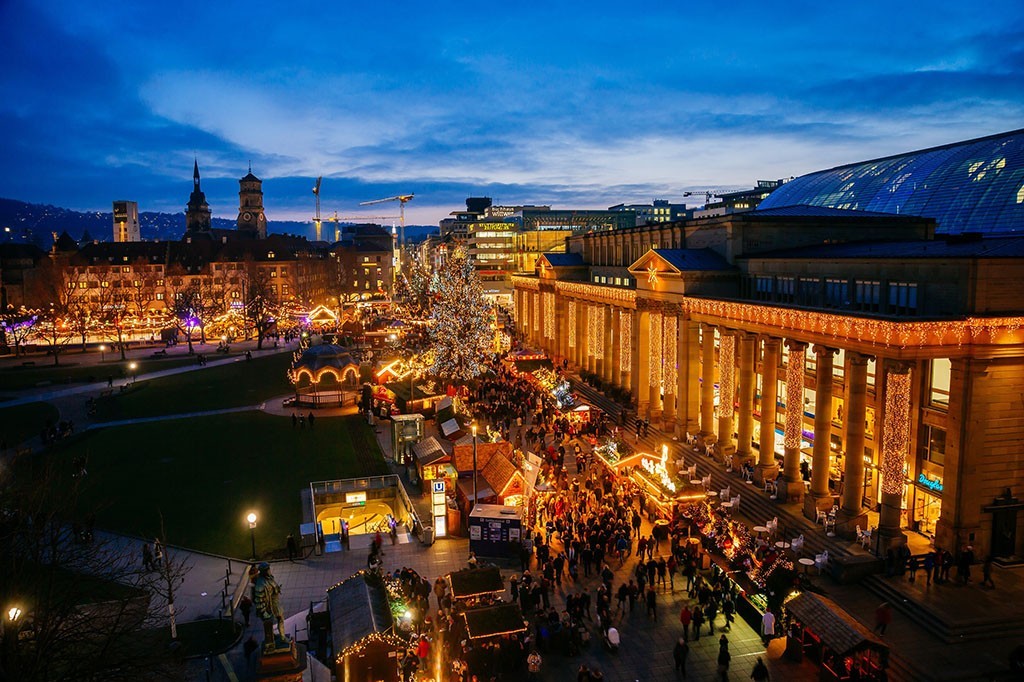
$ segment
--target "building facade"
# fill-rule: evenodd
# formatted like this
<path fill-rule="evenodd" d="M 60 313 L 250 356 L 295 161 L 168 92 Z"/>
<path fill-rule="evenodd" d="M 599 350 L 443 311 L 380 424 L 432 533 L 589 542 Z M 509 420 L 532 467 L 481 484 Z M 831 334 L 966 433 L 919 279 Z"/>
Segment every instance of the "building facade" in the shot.
<path fill-rule="evenodd" d="M 113 242 L 137 242 L 141 241 L 138 205 L 135 201 L 113 201 Z"/>
<path fill-rule="evenodd" d="M 971 543 L 979 556 L 1009 557 L 1024 554 L 1024 533 L 1016 532 L 1024 507 L 1017 499 L 1024 482 L 1020 460 L 1024 434 L 1024 307 L 1015 284 L 1024 274 L 1024 237 L 999 235 L 937 235 L 940 225 L 932 218 L 808 206 L 779 207 L 651 227 L 588 234 L 569 239 L 569 253 L 541 257 L 535 276 L 514 276 L 516 318 L 529 343 L 600 377 L 607 385 L 630 391 L 640 414 L 679 434 L 696 434 L 717 445 L 717 455 L 755 461 L 758 479 L 778 477 L 781 499 L 802 499 L 806 515 L 840 506 L 840 533 L 867 527 L 867 512 L 878 513 L 879 550 L 904 541 L 906 532 L 921 532 L 949 550 Z"/>

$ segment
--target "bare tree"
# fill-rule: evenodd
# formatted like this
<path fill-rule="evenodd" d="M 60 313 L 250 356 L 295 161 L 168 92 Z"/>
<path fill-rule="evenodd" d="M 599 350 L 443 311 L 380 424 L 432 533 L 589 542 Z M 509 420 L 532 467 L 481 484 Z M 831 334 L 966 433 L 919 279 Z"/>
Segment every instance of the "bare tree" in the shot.
<path fill-rule="evenodd" d="M 33 328 L 39 320 L 39 311 L 29 309 L 23 306 L 16 310 L 12 308 L 0 317 L 0 330 L 2 330 L 5 343 L 8 347 L 13 346 L 15 353 L 15 357 L 19 357 L 21 353 L 21 348 L 29 337 L 35 333 Z"/>
<path fill-rule="evenodd" d="M 257 338 L 257 350 L 262 349 L 262 343 L 270 331 L 274 328 L 279 308 L 276 293 L 273 288 L 268 274 L 251 261 L 246 263 L 244 291 L 244 299 L 247 322 L 255 331 Z"/>
<path fill-rule="evenodd" d="M 69 480 L 73 472 L 41 468 L 28 477 L 11 477 L 0 483 L 0 569 L 4 578 L 0 591 L 3 605 L 16 604 L 22 616 L 7 628 L 0 652 L 0 678 L 30 682 L 55 682 L 59 680 L 145 680 L 168 679 L 177 673 L 169 652 L 159 637 L 149 635 L 168 622 L 160 599 L 153 600 L 155 579 L 123 537 L 106 539 L 94 535 L 89 524 L 72 523 L 81 499 L 78 493 L 85 477 Z M 189 568 L 176 561 L 165 569 L 179 583 Z"/>
<path fill-rule="evenodd" d="M 59 356 L 75 336 L 76 328 L 73 318 L 77 301 L 82 295 L 77 284 L 77 277 L 70 267 L 50 259 L 43 259 L 37 266 L 33 279 L 34 298 L 44 306 L 40 311 L 38 323 L 34 327 L 34 336 L 47 345 L 55 366 L 59 364 Z"/>

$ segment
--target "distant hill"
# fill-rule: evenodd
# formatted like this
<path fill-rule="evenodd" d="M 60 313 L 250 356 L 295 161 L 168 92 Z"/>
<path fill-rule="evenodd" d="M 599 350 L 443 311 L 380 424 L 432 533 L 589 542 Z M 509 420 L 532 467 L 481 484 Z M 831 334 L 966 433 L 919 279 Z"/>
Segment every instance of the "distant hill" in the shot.
<path fill-rule="evenodd" d="M 111 212 L 80 212 L 50 205 L 32 204 L 11 199 L 0 199 L 0 241 L 32 242 L 47 250 L 52 244 L 52 232 L 59 234 L 66 231 L 75 239 L 80 241 L 86 233 L 92 240 L 109 241 L 112 237 L 112 223 L 113 217 Z M 185 231 L 185 213 L 142 212 L 140 216 L 140 228 L 143 240 L 179 240 Z M 268 224 L 268 231 L 274 233 L 285 233 L 311 236 L 311 224 L 303 222 L 270 220 Z M 437 226 L 406 226 L 407 239 L 414 242 L 422 240 L 428 233 L 437 231 Z M 213 228 L 234 229 L 236 225 L 234 220 L 214 217 L 212 221 Z"/>

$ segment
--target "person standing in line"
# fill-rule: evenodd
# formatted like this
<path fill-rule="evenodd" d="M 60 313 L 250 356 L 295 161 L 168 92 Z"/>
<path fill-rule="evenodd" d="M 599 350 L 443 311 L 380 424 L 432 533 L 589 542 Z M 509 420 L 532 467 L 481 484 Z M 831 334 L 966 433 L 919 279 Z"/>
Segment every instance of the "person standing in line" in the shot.
<path fill-rule="evenodd" d="M 673 656 L 675 664 L 675 669 L 685 680 L 686 676 L 686 662 L 689 651 L 687 640 L 683 637 L 679 637 L 673 649 Z"/>

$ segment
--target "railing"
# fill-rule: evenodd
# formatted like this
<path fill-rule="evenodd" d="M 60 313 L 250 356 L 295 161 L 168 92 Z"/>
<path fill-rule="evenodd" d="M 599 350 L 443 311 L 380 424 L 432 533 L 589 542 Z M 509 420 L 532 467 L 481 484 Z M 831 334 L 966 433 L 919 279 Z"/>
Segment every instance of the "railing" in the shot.
<path fill-rule="evenodd" d="M 421 523 L 415 508 L 405 489 L 399 476 L 394 474 L 389 475 L 310 482 L 311 497 L 314 507 L 314 519 L 316 515 L 317 496 L 358 491 L 396 489 L 396 495 L 400 497 L 411 519 L 410 531 L 421 528 Z"/>

